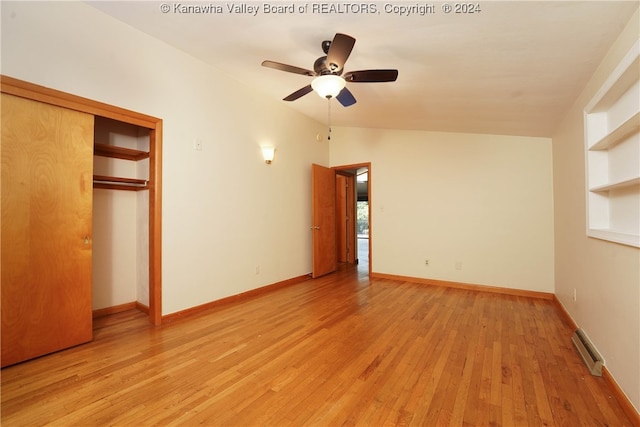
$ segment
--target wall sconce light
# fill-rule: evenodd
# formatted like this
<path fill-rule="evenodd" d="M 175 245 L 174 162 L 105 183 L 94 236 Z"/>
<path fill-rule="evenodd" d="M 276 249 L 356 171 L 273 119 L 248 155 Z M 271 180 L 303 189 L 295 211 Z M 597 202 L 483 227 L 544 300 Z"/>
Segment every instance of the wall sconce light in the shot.
<path fill-rule="evenodd" d="M 263 157 L 265 161 L 266 164 L 271 164 L 274 158 L 275 151 L 274 147 L 267 146 L 263 146 L 262 149 Z"/>

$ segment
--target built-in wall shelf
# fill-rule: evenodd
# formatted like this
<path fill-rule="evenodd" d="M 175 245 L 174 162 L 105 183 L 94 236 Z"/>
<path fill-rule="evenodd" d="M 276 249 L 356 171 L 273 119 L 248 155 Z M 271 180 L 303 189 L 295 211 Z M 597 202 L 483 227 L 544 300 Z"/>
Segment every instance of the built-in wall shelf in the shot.
<path fill-rule="evenodd" d="M 612 191 L 626 188 L 636 186 L 640 186 L 640 178 L 636 177 L 637 178 L 632 178 L 625 180 L 614 182 L 604 185 L 590 188 L 590 191 L 600 193 Z"/>
<path fill-rule="evenodd" d="M 585 141 L 587 220 L 587 236 L 632 246 L 640 247 L 640 40 L 638 40 L 614 70 L 586 107 L 584 112 L 585 122 Z"/>
<path fill-rule="evenodd" d="M 98 175 L 93 175 L 93 188 L 112 189 L 116 189 L 138 191 L 148 189 L 148 181 L 143 179 L 126 178 Z"/>
<path fill-rule="evenodd" d="M 621 189 L 635 186 L 640 185 L 640 178 L 631 178 L 627 179 L 599 186 L 600 187 L 593 187 L 588 190 L 595 193 L 604 193 L 608 191 L 617 190 L 621 190 Z M 640 221 L 640 217 L 638 220 Z"/>
<path fill-rule="evenodd" d="M 594 143 L 589 149 L 590 151 L 606 150 L 610 149 L 630 136 L 639 132 L 640 124 L 640 111 L 636 111 L 632 116 L 610 132 Z"/>
<path fill-rule="evenodd" d="M 640 236 L 633 234 L 624 233 L 613 231 L 609 229 L 590 229 L 590 237 L 614 242 L 630 246 L 640 247 Z"/>
<path fill-rule="evenodd" d="M 136 161 L 144 159 L 149 157 L 149 152 L 140 150 L 133 149 L 106 144 L 94 143 L 94 155 L 105 157 L 117 158 L 127 160 Z"/>

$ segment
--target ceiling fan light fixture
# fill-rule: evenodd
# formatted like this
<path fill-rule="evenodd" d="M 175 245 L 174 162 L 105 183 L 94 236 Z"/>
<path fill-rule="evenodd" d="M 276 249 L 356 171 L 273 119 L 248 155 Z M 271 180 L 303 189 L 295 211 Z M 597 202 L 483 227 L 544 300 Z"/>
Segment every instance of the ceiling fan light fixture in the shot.
<path fill-rule="evenodd" d="M 311 86 L 316 93 L 323 98 L 329 98 L 336 97 L 345 86 L 346 84 L 345 80 L 341 76 L 330 74 L 322 75 L 317 77 L 312 81 Z"/>

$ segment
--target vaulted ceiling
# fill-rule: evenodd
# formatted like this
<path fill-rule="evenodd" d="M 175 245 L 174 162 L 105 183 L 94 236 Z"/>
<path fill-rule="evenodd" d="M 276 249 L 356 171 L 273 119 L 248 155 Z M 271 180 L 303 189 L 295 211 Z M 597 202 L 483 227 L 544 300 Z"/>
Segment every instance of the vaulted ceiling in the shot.
<path fill-rule="evenodd" d="M 478 1 L 464 13 L 444 12 L 455 2 L 314 2 L 274 0 L 270 2 L 245 1 L 241 2 L 88 2 L 101 11 L 208 63 L 252 90 L 284 103 L 281 99 L 311 82 L 312 78 L 262 67 L 261 62 L 267 59 L 312 70 L 315 59 L 323 55 L 320 42 L 332 39 L 337 32 L 348 34 L 357 39 L 344 71 L 381 68 L 399 69 L 398 81 L 391 83 L 347 83 L 358 102 L 346 109 L 332 99 L 331 120 L 334 125 L 397 129 L 409 129 L 537 136 L 550 136 L 557 122 L 575 100 L 613 42 L 638 7 L 639 1 Z M 321 122 L 327 122 L 327 100 L 312 93 L 286 105 Z M 214 6 L 209 13 L 197 13 L 192 6 L 208 7 Z M 417 6 L 412 9 L 402 9 L 398 6 Z M 288 6 L 278 10 L 273 6 Z"/>

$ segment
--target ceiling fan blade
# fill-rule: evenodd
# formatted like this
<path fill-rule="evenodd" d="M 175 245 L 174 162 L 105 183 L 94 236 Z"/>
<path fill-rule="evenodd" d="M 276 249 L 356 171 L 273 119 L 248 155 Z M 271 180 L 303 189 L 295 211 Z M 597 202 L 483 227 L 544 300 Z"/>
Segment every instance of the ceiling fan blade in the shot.
<path fill-rule="evenodd" d="M 336 97 L 337 100 L 345 107 L 351 106 L 352 105 L 356 103 L 356 100 L 352 93 L 345 87 L 341 91 Z"/>
<path fill-rule="evenodd" d="M 338 71 L 342 69 L 352 50 L 356 40 L 352 37 L 341 33 L 336 33 L 328 51 L 326 63 L 329 68 L 332 72 Z"/>
<path fill-rule="evenodd" d="M 307 69 L 280 63 L 273 61 L 266 60 L 261 63 L 262 66 L 282 71 L 303 75 L 310 76 L 314 76 L 317 74 L 312 71 Z"/>
<path fill-rule="evenodd" d="M 378 69 L 376 70 L 365 70 L 349 72 L 344 75 L 344 79 L 349 82 L 391 82 L 396 80 L 398 75 L 398 70 L 392 69 Z"/>
<path fill-rule="evenodd" d="M 284 98 L 282 99 L 285 101 L 293 101 L 313 91 L 311 85 L 308 85 L 296 91 Z"/>

